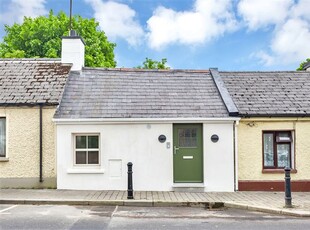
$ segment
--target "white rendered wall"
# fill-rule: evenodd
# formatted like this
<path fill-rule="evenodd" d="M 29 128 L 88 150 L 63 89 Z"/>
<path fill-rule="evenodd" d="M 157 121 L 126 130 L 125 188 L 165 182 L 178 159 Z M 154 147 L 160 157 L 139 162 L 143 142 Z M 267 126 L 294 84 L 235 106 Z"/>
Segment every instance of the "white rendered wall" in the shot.
<path fill-rule="evenodd" d="M 127 164 L 130 160 L 133 164 L 133 172 L 134 190 L 159 190 L 157 191 L 171 190 L 173 172 L 172 169 L 172 148 L 167 148 L 165 143 L 161 143 L 157 140 L 159 135 L 164 134 L 167 138 L 167 142 L 171 142 L 172 138 L 172 124 L 145 124 L 117 125 L 57 125 L 57 185 L 58 189 L 83 189 L 106 190 L 127 190 Z M 72 133 L 100 133 L 101 161 L 101 166 L 97 168 L 97 173 L 87 173 L 88 171 L 83 171 L 86 173 L 73 173 L 81 171 L 77 167 L 73 167 Z M 117 166 L 121 159 L 121 175 L 117 175 Z"/>
<path fill-rule="evenodd" d="M 234 192 L 234 164 L 233 141 L 233 123 L 229 124 L 203 124 L 204 146 L 204 179 L 205 191 L 225 191 Z M 214 133 L 219 136 L 219 141 L 215 143 L 211 142 L 211 137 Z"/>
<path fill-rule="evenodd" d="M 118 124 L 86 125 L 73 125 L 57 124 L 57 189 L 64 189 L 107 190 L 127 190 L 127 164 L 130 160 L 133 164 L 133 172 L 134 190 L 159 191 L 171 191 L 173 188 L 173 151 L 172 134 L 173 124 L 131 124 Z M 204 124 L 204 183 L 206 191 L 234 191 L 234 176 L 232 123 L 230 124 Z M 100 137 L 101 157 L 100 161 L 101 165 L 96 167 L 77 167 L 73 165 L 72 137 L 74 133 L 100 133 Z M 210 138 L 212 134 L 217 134 L 220 138 L 218 143 L 211 142 Z M 158 136 L 164 134 L 167 138 L 166 143 L 159 143 Z M 170 142 L 170 148 L 167 148 L 167 142 Z"/>
<path fill-rule="evenodd" d="M 64 37 L 62 40 L 61 60 L 62 63 L 72 63 L 73 65 L 71 69 L 73 71 L 77 71 L 81 70 L 84 65 L 85 59 L 84 54 L 85 56 L 85 47 L 80 37 L 69 38 Z"/>

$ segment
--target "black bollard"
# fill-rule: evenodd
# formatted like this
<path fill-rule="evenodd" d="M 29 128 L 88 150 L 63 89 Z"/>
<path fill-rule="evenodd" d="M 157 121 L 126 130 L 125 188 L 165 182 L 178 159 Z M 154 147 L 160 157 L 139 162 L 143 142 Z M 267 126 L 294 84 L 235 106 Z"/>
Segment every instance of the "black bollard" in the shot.
<path fill-rule="evenodd" d="M 291 189 L 291 179 L 290 175 L 291 169 L 289 167 L 285 167 L 285 196 L 285 207 L 288 208 L 292 208 L 292 204 Z"/>
<path fill-rule="evenodd" d="M 131 199 L 135 198 L 133 196 L 133 187 L 132 172 L 133 174 L 132 167 L 133 166 L 132 162 L 128 162 L 127 167 L 128 165 L 128 186 L 127 195 L 127 199 Z"/>

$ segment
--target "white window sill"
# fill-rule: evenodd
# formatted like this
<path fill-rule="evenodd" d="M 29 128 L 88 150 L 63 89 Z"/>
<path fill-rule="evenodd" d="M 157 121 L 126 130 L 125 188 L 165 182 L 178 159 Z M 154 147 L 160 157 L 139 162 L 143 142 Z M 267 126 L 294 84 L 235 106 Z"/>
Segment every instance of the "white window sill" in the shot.
<path fill-rule="evenodd" d="M 0 162 L 8 162 L 9 160 L 9 158 L 7 157 L 0 157 Z"/>
<path fill-rule="evenodd" d="M 97 169 L 85 168 L 69 168 L 68 170 L 67 168 L 67 173 L 70 174 L 102 174 L 104 173 L 104 169 L 99 169 L 95 168 Z"/>

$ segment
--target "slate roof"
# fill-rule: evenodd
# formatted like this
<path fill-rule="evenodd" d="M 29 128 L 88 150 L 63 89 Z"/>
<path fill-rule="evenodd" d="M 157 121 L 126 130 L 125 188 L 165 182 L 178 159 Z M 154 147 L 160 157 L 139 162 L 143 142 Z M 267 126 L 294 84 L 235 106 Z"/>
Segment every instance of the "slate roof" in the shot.
<path fill-rule="evenodd" d="M 227 111 L 216 88 L 209 71 L 169 70 L 148 70 L 126 69 L 112 69 L 84 68 L 82 72 L 71 72 L 61 103 L 54 117 L 57 118 L 205 118 L 228 117 Z"/>
<path fill-rule="evenodd" d="M 310 72 L 304 71 L 280 72 L 220 72 L 219 73 L 223 80 L 225 85 L 237 108 L 240 116 L 306 116 L 310 116 Z"/>
<path fill-rule="evenodd" d="M 12 106 L 17 105 L 33 105 L 41 103 L 47 105 L 55 105 L 59 104 L 71 66 L 67 64 L 61 64 L 59 59 L 0 59 L 0 105 Z"/>

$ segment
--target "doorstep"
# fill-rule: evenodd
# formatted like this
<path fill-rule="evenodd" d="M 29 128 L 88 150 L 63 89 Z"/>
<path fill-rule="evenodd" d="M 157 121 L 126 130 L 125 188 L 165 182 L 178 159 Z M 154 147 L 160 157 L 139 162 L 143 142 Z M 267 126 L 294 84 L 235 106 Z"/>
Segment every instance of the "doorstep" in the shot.
<path fill-rule="evenodd" d="M 205 185 L 203 184 L 205 183 L 174 183 L 172 186 L 173 191 L 178 192 L 204 192 Z"/>

